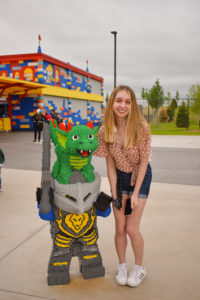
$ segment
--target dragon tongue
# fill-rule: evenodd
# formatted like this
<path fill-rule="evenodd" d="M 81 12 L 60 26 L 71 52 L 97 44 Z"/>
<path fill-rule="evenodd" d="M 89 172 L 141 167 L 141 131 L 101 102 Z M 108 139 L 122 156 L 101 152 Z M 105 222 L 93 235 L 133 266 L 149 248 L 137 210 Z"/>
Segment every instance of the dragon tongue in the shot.
<path fill-rule="evenodd" d="M 83 151 L 82 156 L 87 157 L 88 155 L 88 151 Z"/>

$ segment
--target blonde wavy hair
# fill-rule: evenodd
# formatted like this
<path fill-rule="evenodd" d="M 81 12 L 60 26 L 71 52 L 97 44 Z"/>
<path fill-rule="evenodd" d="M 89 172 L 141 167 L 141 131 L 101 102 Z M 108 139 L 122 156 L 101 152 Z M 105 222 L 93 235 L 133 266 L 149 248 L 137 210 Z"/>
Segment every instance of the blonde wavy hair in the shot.
<path fill-rule="evenodd" d="M 135 93 L 133 91 L 129 86 L 124 85 L 120 85 L 114 89 L 107 103 L 104 114 L 104 118 L 103 122 L 104 126 L 104 141 L 107 143 L 113 143 L 115 140 L 115 129 L 116 123 L 115 116 L 113 110 L 113 106 L 117 93 L 124 90 L 130 95 L 131 105 L 131 109 L 129 114 L 127 118 L 126 126 L 125 143 L 124 147 L 129 147 L 135 144 L 138 144 L 144 133 L 144 124 L 147 123 L 139 109 L 136 99 Z"/>

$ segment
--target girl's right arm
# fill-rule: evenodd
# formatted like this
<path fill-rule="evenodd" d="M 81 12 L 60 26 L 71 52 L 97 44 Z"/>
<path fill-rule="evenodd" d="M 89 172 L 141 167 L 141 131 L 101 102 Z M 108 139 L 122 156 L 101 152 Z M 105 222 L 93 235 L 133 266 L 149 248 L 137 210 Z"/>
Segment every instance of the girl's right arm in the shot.
<path fill-rule="evenodd" d="M 107 170 L 108 178 L 110 185 L 112 197 L 114 199 L 118 198 L 117 197 L 116 187 L 117 177 L 116 168 L 114 160 L 111 155 L 108 155 L 106 158 Z"/>

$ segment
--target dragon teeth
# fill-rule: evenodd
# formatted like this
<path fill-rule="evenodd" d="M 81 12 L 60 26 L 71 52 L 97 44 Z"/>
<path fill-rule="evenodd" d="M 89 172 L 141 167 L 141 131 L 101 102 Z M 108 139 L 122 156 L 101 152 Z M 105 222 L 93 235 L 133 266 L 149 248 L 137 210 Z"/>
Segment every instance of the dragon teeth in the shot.
<path fill-rule="evenodd" d="M 85 152 L 83 151 L 85 150 L 80 150 L 80 154 L 83 154 Z M 91 152 L 93 151 L 90 149 L 87 151 L 85 151 L 86 152 L 92 153 Z"/>

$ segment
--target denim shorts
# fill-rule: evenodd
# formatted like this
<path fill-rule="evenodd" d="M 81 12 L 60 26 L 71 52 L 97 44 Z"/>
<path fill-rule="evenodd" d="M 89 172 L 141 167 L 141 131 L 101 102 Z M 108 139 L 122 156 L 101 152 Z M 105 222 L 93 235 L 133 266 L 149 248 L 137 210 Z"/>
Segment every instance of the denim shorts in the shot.
<path fill-rule="evenodd" d="M 152 170 L 150 164 L 148 164 L 145 176 L 139 192 L 138 198 L 147 198 L 149 194 L 151 182 L 152 180 Z M 132 195 L 132 194 L 134 190 L 134 186 L 130 186 L 130 182 L 132 174 L 132 172 L 128 173 L 127 173 L 120 171 L 117 168 L 117 176 L 121 177 L 122 179 L 122 194 L 125 194 Z"/>

